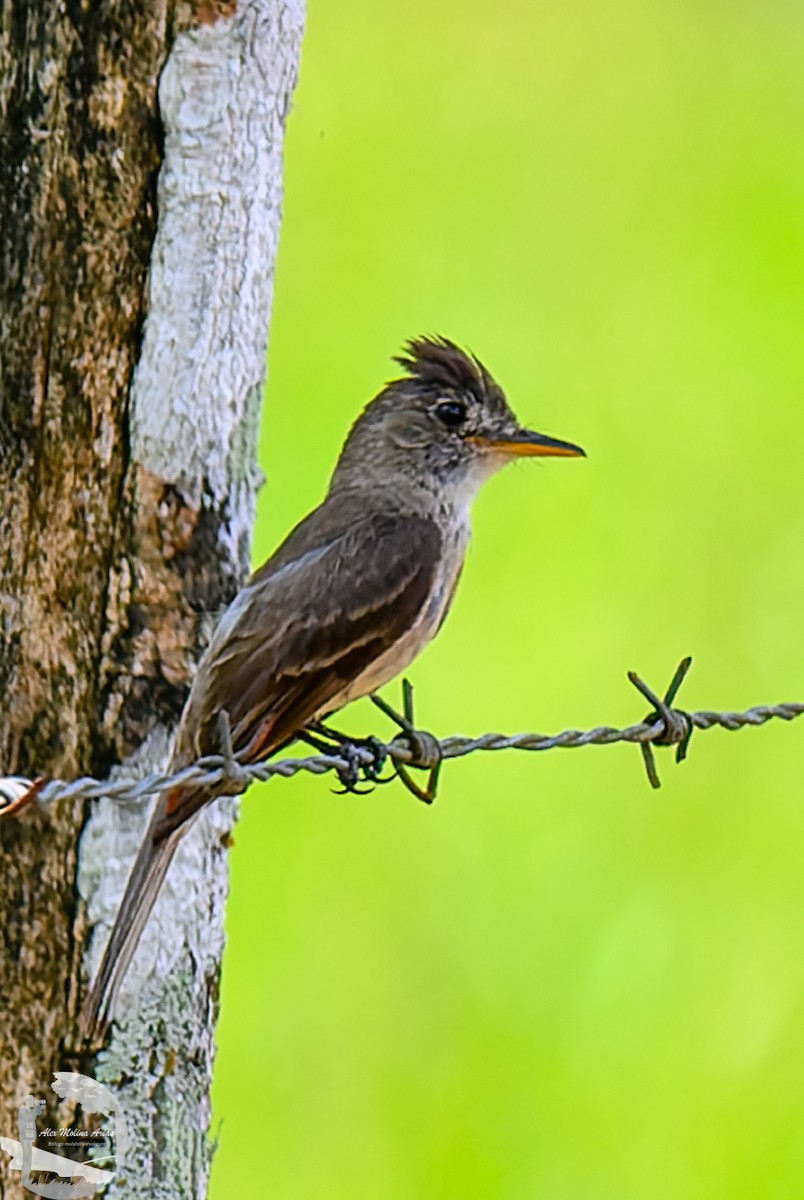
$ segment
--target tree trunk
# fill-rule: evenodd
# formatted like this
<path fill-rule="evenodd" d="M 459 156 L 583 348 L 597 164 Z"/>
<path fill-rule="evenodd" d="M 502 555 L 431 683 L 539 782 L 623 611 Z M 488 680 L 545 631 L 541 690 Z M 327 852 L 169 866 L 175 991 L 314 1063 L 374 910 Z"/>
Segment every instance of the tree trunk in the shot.
<path fill-rule="evenodd" d="M 280 211 L 283 131 L 298 64 L 304 0 L 224 0 L 64 3 L 6 0 L 0 19 L 0 774 L 62 777 L 143 773 L 162 766 L 197 658 L 215 618 L 245 575 L 256 485 L 255 449 Z M 49 1100 L 48 1124 L 62 1126 L 79 1119 L 49 1092 L 53 1071 L 77 1070 L 110 1084 L 128 1120 L 130 1151 L 110 1194 L 169 1198 L 206 1195 L 209 1091 L 226 885 L 225 850 L 234 802 L 220 803 L 199 820 L 178 856 L 133 967 L 108 1047 L 95 1060 L 75 1050 L 77 1007 L 101 952 L 147 815 L 143 808 L 104 801 L 92 806 L 61 804 L 0 821 L 0 913 L 0 1136 L 16 1137 L 18 1109 L 27 1092 Z M 20 1175 L 0 1152 L 0 1192 L 22 1197 Z"/>

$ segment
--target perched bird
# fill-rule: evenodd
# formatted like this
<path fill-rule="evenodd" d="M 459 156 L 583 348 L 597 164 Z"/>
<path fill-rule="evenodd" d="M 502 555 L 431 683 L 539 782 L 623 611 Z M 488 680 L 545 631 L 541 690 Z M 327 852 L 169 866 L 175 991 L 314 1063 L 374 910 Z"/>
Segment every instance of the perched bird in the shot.
<path fill-rule="evenodd" d="M 404 355 L 395 359 L 406 375 L 388 384 L 357 418 L 346 440 L 322 504 L 296 526 L 270 559 L 256 571 L 225 612 L 200 663 L 180 721 L 170 767 L 173 771 L 220 749 L 220 712 L 227 711 L 233 749 L 243 763 L 264 759 L 346 703 L 375 691 L 405 669 L 441 627 L 454 596 L 470 535 L 469 508 L 482 483 L 507 463 L 522 456 L 580 456 L 580 447 L 522 428 L 499 387 L 481 362 L 443 337 L 424 337 L 407 342 Z M 157 800 L 100 967 L 81 1015 L 84 1036 L 99 1032 L 113 1014 L 115 998 L 177 846 L 195 816 L 220 790 L 187 785 L 166 790 Z"/>

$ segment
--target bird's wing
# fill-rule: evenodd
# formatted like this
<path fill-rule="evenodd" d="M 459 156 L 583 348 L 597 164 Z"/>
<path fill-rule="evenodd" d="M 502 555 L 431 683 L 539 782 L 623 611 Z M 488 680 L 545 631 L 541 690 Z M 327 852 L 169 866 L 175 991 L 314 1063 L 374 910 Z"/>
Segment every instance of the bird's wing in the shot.
<path fill-rule="evenodd" d="M 285 547 L 256 574 L 225 615 L 199 669 L 178 740 L 185 760 L 218 751 L 218 713 L 228 711 L 234 749 L 246 762 L 263 759 L 288 741 L 410 628 L 430 595 L 441 553 L 441 536 L 436 523 L 425 518 L 392 513 L 365 517 L 338 535 L 310 548 L 310 538 L 301 537 L 296 558 Z M 158 832 L 161 837 L 172 831 L 194 806 L 189 796 L 178 789 Z"/>

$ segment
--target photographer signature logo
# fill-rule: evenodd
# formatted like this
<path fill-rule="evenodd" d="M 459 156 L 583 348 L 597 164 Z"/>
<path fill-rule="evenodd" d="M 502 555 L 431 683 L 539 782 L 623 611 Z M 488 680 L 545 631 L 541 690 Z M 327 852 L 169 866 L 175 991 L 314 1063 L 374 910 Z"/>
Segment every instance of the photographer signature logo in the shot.
<path fill-rule="evenodd" d="M 79 1104 L 87 1113 L 104 1115 L 111 1124 L 111 1129 L 94 1131 L 66 1128 L 37 1130 L 37 1119 L 46 1107 L 44 1100 L 28 1095 L 19 1107 L 19 1141 L 0 1136 L 0 1148 L 11 1156 L 10 1169 L 20 1171 L 22 1186 L 35 1195 L 53 1200 L 77 1200 L 93 1196 L 111 1183 L 125 1155 L 127 1147 L 127 1128 L 123 1112 L 111 1091 L 90 1077 L 74 1072 L 57 1072 L 51 1088 L 60 1099 Z M 41 1147 L 37 1140 L 71 1150 L 80 1148 L 89 1154 L 85 1162 Z M 34 1178 L 32 1174 L 49 1176 L 47 1183 Z M 114 1162 L 114 1168 L 102 1168 L 97 1164 Z"/>

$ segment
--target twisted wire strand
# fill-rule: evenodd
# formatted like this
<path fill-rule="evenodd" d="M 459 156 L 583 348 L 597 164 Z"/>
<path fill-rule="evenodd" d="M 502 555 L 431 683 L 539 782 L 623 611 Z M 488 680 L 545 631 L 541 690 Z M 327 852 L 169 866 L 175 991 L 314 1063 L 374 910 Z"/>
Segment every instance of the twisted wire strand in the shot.
<path fill-rule="evenodd" d="M 250 783 L 277 776 L 288 778 L 302 771 L 316 775 L 353 770 L 356 762 L 363 766 L 375 762 L 378 749 L 397 764 L 432 767 L 433 762 L 422 761 L 414 740 L 403 734 L 386 743 L 377 743 L 373 749 L 357 743 L 350 760 L 337 753 L 246 764 L 224 755 L 209 755 L 173 774 L 154 772 L 140 779 L 99 780 L 85 776 L 70 782 L 52 779 L 41 786 L 21 777 L 0 777 L 0 815 L 36 787 L 38 804 L 47 804 L 59 800 L 90 800 L 105 797 L 124 803 L 137 802 L 171 787 L 188 784 L 213 786 L 229 780 L 237 793 Z M 742 712 L 706 710 L 688 713 L 668 708 L 659 700 L 660 708 L 646 720 L 623 728 L 602 725 L 585 731 L 570 728 L 552 736 L 533 732 L 512 735 L 490 732 L 474 738 L 455 734 L 440 740 L 432 738 L 438 758 L 445 760 L 463 757 L 478 751 L 522 750 L 537 751 L 626 742 L 644 746 L 681 743 L 693 728 L 704 731 L 717 726 L 730 731 L 759 726 L 773 719 L 791 721 L 804 713 L 804 703 L 785 703 L 756 706 Z"/>
<path fill-rule="evenodd" d="M 478 750 L 492 751 L 505 749 L 546 750 L 557 748 L 574 748 L 589 745 L 608 745 L 620 742 L 644 744 L 654 742 L 663 737 L 666 731 L 663 720 L 642 722 L 622 728 L 599 726 L 587 731 L 569 729 L 555 735 L 528 733 L 513 735 L 490 733 L 474 738 L 453 735 L 440 742 L 444 759 L 460 757 Z M 718 712 L 706 710 L 684 714 L 695 729 L 704 730 L 719 726 L 733 732 L 749 726 L 760 726 L 773 719 L 791 721 L 804 713 L 804 703 L 782 703 L 775 705 L 760 705 L 741 712 L 730 711 Z"/>

